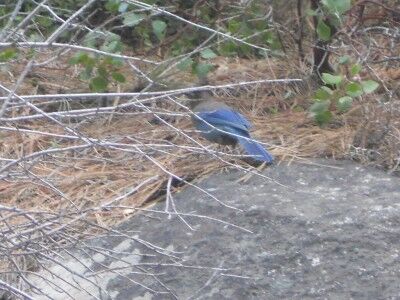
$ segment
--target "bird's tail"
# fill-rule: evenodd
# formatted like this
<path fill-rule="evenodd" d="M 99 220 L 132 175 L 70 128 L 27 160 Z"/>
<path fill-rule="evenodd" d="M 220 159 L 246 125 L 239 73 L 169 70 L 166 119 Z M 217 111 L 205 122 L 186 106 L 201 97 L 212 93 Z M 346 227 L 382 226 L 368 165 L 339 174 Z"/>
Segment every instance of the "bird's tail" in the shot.
<path fill-rule="evenodd" d="M 270 164 L 273 162 L 274 158 L 263 146 L 255 141 L 250 140 L 242 138 L 239 138 L 239 142 L 246 152 L 248 154 L 255 160 L 265 162 L 268 164 Z"/>

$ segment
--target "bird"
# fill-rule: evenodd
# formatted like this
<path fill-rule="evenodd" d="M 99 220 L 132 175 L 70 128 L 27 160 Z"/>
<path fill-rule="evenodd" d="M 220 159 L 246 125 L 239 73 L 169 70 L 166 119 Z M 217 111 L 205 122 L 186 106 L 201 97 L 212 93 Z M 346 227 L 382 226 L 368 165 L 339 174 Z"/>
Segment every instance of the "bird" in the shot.
<path fill-rule="evenodd" d="M 189 102 L 189 106 L 194 114 L 192 116 L 192 121 L 196 129 L 200 131 L 201 135 L 209 141 L 222 145 L 230 145 L 234 147 L 239 144 L 249 156 L 253 160 L 261 163 L 272 164 L 275 158 L 258 142 L 251 138 L 249 131 L 251 127 L 251 123 L 241 114 L 233 109 L 225 103 L 219 101 L 206 91 L 201 92 L 188 94 L 188 97 L 194 99 Z"/>

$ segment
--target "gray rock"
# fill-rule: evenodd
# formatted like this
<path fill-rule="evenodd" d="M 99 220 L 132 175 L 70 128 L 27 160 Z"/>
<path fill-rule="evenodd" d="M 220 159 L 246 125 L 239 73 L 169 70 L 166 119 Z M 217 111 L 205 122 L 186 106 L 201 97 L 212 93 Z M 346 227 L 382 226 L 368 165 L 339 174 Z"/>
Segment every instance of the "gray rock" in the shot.
<path fill-rule="evenodd" d="M 144 212 L 121 225 L 117 230 L 128 235 L 91 240 L 89 249 L 113 249 L 113 257 L 89 250 L 85 252 L 76 250 L 77 259 L 69 259 L 64 263 L 77 274 L 57 266 L 50 266 L 50 270 L 58 274 L 65 281 L 74 281 L 79 288 L 68 287 L 57 278 L 51 279 L 55 285 L 62 285 L 75 299 L 92 299 L 96 296 L 102 299 L 276 299 L 400 299 L 400 192 L 399 179 L 377 170 L 368 168 L 346 161 L 318 160 L 315 165 L 295 163 L 270 167 L 262 173 L 273 180 L 253 176 L 245 183 L 236 182 L 244 174 L 238 171 L 222 174 L 215 174 L 197 185 L 236 210 L 225 207 L 199 189 L 188 187 L 173 197 L 178 212 L 194 215 L 181 215 L 182 219 L 164 214 L 165 202 L 150 208 L 161 212 Z M 51 287 L 42 280 L 36 279 L 35 285 L 55 299 L 67 299 L 64 294 Z M 154 276 L 131 272 L 151 272 Z M 194 230 L 190 230 L 184 221 L 188 223 Z M 145 243 L 152 243 L 161 249 Z M 140 232 L 128 233 L 135 230 Z"/>

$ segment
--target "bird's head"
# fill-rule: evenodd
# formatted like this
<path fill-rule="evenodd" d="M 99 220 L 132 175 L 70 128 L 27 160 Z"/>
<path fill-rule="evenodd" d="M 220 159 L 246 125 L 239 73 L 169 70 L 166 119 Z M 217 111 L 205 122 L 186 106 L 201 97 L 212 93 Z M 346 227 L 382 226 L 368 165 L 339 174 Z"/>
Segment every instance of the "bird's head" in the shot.
<path fill-rule="evenodd" d="M 193 88 L 197 87 L 201 89 L 195 89 L 185 93 L 185 96 L 190 99 L 189 103 L 189 107 L 193 108 L 194 107 L 201 102 L 205 100 L 207 100 L 213 97 L 213 95 L 212 91 L 208 88 L 206 88 L 209 84 L 208 78 L 205 76 L 198 78 L 198 84 Z"/>

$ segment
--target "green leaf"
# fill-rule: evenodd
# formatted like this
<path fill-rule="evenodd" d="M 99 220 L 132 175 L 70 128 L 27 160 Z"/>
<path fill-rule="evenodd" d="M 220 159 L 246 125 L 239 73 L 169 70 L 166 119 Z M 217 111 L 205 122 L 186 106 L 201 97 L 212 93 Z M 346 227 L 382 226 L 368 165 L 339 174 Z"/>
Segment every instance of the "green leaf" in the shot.
<path fill-rule="evenodd" d="M 228 21 L 228 31 L 233 34 L 234 33 L 238 32 L 241 26 L 241 23 L 238 21 L 234 19 L 232 19 Z"/>
<path fill-rule="evenodd" d="M 379 87 L 379 83 L 376 82 L 372 80 L 368 80 L 366 81 L 362 81 L 361 84 L 364 91 L 364 93 L 368 94 L 373 92 Z"/>
<path fill-rule="evenodd" d="M 124 15 L 123 23 L 125 26 L 132 27 L 140 23 L 145 17 L 145 15 L 141 14 L 137 14 L 133 12 L 131 12 Z"/>
<path fill-rule="evenodd" d="M 193 59 L 189 58 L 186 58 L 177 65 L 177 68 L 182 71 L 188 70 L 192 65 L 193 63 Z"/>
<path fill-rule="evenodd" d="M 351 0 L 322 0 L 323 5 L 327 8 L 331 14 L 337 14 L 341 15 L 347 11 L 351 8 Z"/>
<path fill-rule="evenodd" d="M 320 100 L 328 100 L 332 94 L 333 93 L 328 92 L 326 89 L 320 88 L 315 92 L 314 99 L 322 101 Z M 328 89 L 330 90 L 329 87 Z"/>
<path fill-rule="evenodd" d="M 246 37 L 252 35 L 254 33 L 252 28 L 245 22 L 241 22 L 241 26 L 239 31 L 240 35 Z"/>
<path fill-rule="evenodd" d="M 281 49 L 282 47 L 279 38 L 277 38 L 276 34 L 272 32 L 266 32 L 260 36 L 261 40 L 264 40 L 267 45 L 268 43 L 269 48 L 273 50 Z"/>
<path fill-rule="evenodd" d="M 350 74 L 353 76 L 358 75 L 362 68 L 361 65 L 357 64 L 355 64 L 351 66 L 350 70 Z"/>
<path fill-rule="evenodd" d="M 94 67 L 96 63 L 96 59 L 92 57 L 89 55 L 85 56 L 84 55 L 84 59 L 82 59 L 81 64 L 82 64 L 86 67 L 90 67 L 92 68 Z"/>
<path fill-rule="evenodd" d="M 12 48 L 10 48 L 0 52 L 0 62 L 5 62 L 13 59 L 16 58 L 18 53 L 16 49 Z"/>
<path fill-rule="evenodd" d="M 107 78 L 108 76 L 108 72 L 107 68 L 103 65 L 99 66 L 97 69 L 97 73 L 100 77 Z"/>
<path fill-rule="evenodd" d="M 118 8 L 118 12 L 122 13 L 126 12 L 127 8 L 128 8 L 129 4 L 125 2 L 124 2 L 120 3 L 120 4 Z"/>
<path fill-rule="evenodd" d="M 92 67 L 94 66 L 96 62 L 94 58 L 90 57 L 87 53 L 83 52 L 77 52 L 69 61 L 69 63 L 73 65 L 76 64 L 81 64 L 86 67 Z"/>
<path fill-rule="evenodd" d="M 208 72 L 212 70 L 213 66 L 214 65 L 208 64 L 204 64 L 200 63 L 196 65 L 195 70 L 195 74 L 200 78 L 204 78 L 208 73 Z"/>
<path fill-rule="evenodd" d="M 228 41 L 226 42 L 221 44 L 218 52 L 223 56 L 234 56 L 237 54 L 237 50 L 238 48 L 236 44 L 232 41 Z"/>
<path fill-rule="evenodd" d="M 347 55 L 343 55 L 345 56 L 341 56 L 339 59 L 339 64 L 340 64 L 344 65 L 349 63 L 350 61 L 350 57 Z"/>
<path fill-rule="evenodd" d="M 205 59 L 211 59 L 217 57 L 217 55 L 210 49 L 205 49 L 200 52 L 201 57 Z"/>
<path fill-rule="evenodd" d="M 323 101 L 318 101 L 313 104 L 310 108 L 310 111 L 313 113 L 318 113 L 323 112 L 328 110 L 330 106 L 330 100 L 325 100 Z"/>
<path fill-rule="evenodd" d="M 90 32 L 84 37 L 83 44 L 84 46 L 92 48 L 97 48 L 97 39 L 100 38 L 99 35 L 95 32 Z"/>
<path fill-rule="evenodd" d="M 80 71 L 79 78 L 82 80 L 89 80 L 92 76 L 92 70 L 94 70 L 90 67 L 85 68 L 81 73 Z"/>
<path fill-rule="evenodd" d="M 90 82 L 89 86 L 92 92 L 104 92 L 107 88 L 108 83 L 106 79 L 104 77 L 98 76 L 96 77 L 94 77 Z"/>
<path fill-rule="evenodd" d="M 111 0 L 107 1 L 107 2 L 105 6 L 106 10 L 110 11 L 111 12 L 117 12 L 119 7 L 120 0 Z"/>
<path fill-rule="evenodd" d="M 30 42 L 40 42 L 44 41 L 43 35 L 42 35 L 38 33 L 33 33 L 29 35 L 28 40 Z"/>
<path fill-rule="evenodd" d="M 125 76 L 122 74 L 117 72 L 113 72 L 111 75 L 114 80 L 121 83 L 124 83 L 126 80 Z"/>
<path fill-rule="evenodd" d="M 318 14 L 319 13 L 315 10 L 310 9 L 306 9 L 305 13 L 306 15 L 311 17 L 313 16 L 317 16 Z"/>
<path fill-rule="evenodd" d="M 326 84 L 337 85 L 341 83 L 343 79 L 344 78 L 340 75 L 334 75 L 327 73 L 322 73 L 322 79 Z"/>
<path fill-rule="evenodd" d="M 104 43 L 102 47 L 101 46 L 101 50 L 106 52 L 113 53 L 121 52 L 122 48 L 122 44 L 119 40 L 115 40 L 108 43 Z"/>
<path fill-rule="evenodd" d="M 154 34 L 156 35 L 159 40 L 161 40 L 164 38 L 167 25 L 164 21 L 160 20 L 155 20 L 153 21 L 152 22 L 152 26 Z"/>
<path fill-rule="evenodd" d="M 72 65 L 78 64 L 81 63 L 85 56 L 87 56 L 87 54 L 83 52 L 77 52 L 76 54 L 69 59 L 68 63 Z"/>
<path fill-rule="evenodd" d="M 346 94 L 352 97 L 357 97 L 361 95 L 362 95 L 363 91 L 361 86 L 358 83 L 352 82 L 346 85 Z"/>
<path fill-rule="evenodd" d="M 332 114 L 329 110 L 331 104 L 330 100 L 326 100 L 324 101 L 319 101 L 314 103 L 310 108 L 311 114 L 314 119 L 318 125 L 322 125 L 327 123 L 331 120 L 332 116 Z"/>
<path fill-rule="evenodd" d="M 119 36 L 119 35 L 109 31 L 103 31 L 103 33 L 102 37 L 105 41 L 109 42 L 114 41 L 119 41 L 121 40 L 121 36 Z"/>
<path fill-rule="evenodd" d="M 324 111 L 314 114 L 314 119 L 319 126 L 321 126 L 330 122 L 332 118 L 332 113 L 329 111 Z"/>
<path fill-rule="evenodd" d="M 239 48 L 241 53 L 249 58 L 250 58 L 253 52 L 252 53 L 253 47 L 252 49 L 249 45 L 241 44 L 240 43 Z"/>
<path fill-rule="evenodd" d="M 340 112 L 344 112 L 351 108 L 353 100 L 352 97 L 346 96 L 339 98 L 338 102 L 337 103 L 337 107 Z"/>
<path fill-rule="evenodd" d="M 118 67 L 122 67 L 124 63 L 124 60 L 121 58 L 111 57 L 107 57 L 103 59 L 106 64 Z"/>
<path fill-rule="evenodd" d="M 327 92 L 331 95 L 333 95 L 334 91 L 328 87 L 326 86 L 322 86 L 321 89 L 325 90 Z"/>
<path fill-rule="evenodd" d="M 40 16 L 38 16 L 36 20 L 39 24 L 45 28 L 50 28 L 54 23 L 52 19 L 48 17 Z"/>
<path fill-rule="evenodd" d="M 317 33 L 319 38 L 324 41 L 329 41 L 331 37 L 331 30 L 329 26 L 323 21 L 321 19 L 318 21 L 317 28 Z"/>

